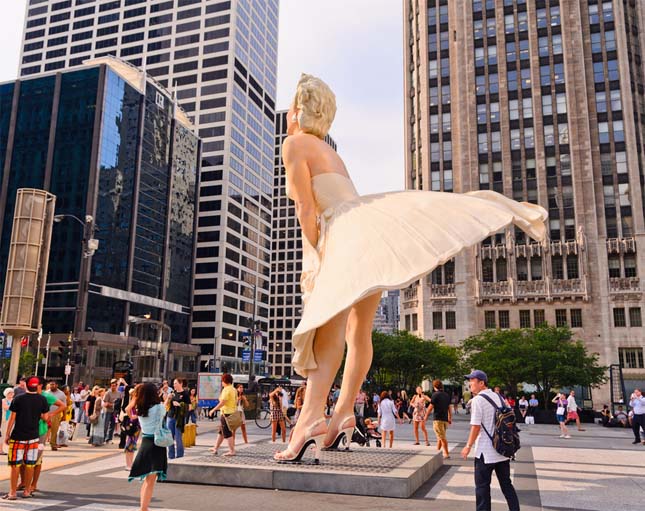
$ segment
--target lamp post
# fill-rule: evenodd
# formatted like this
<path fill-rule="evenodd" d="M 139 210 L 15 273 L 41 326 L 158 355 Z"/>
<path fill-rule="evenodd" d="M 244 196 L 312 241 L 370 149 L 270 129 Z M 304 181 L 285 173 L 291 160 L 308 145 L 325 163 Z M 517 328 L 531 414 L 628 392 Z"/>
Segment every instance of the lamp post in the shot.
<path fill-rule="evenodd" d="M 86 295 L 88 284 L 91 259 L 99 245 L 99 241 L 94 238 L 95 229 L 94 218 L 92 215 L 85 215 L 85 222 L 75 215 L 71 214 L 59 214 L 54 216 L 53 221 L 59 223 L 66 219 L 70 219 L 78 223 L 83 228 L 83 237 L 81 242 L 82 248 L 81 261 L 79 271 L 79 282 L 76 312 L 74 320 L 74 328 L 73 332 L 74 338 L 78 341 L 79 332 L 84 330 L 85 321 L 84 316 L 87 299 Z M 74 363 L 74 368 L 73 381 L 78 381 L 79 369 L 79 364 Z M 72 342 L 72 360 L 75 360 L 76 348 L 77 343 Z"/>
<path fill-rule="evenodd" d="M 252 284 L 250 284 L 245 281 L 241 279 L 234 279 L 226 280 L 225 283 L 234 282 L 242 283 L 246 285 L 252 286 L 253 290 L 253 303 L 252 324 L 249 330 L 251 334 L 250 345 L 250 353 L 249 370 L 248 374 L 249 378 L 249 383 L 251 382 L 253 375 L 254 356 L 255 348 L 255 337 L 258 330 L 256 327 L 256 320 L 257 298 L 257 277 L 256 282 Z"/>

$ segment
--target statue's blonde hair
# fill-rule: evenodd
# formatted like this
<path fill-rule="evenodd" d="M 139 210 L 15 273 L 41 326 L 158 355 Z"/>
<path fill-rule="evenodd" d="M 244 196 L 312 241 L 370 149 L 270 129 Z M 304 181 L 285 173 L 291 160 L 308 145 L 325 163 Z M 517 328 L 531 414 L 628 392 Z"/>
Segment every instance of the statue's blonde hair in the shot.
<path fill-rule="evenodd" d="M 298 118 L 298 122 L 300 127 L 304 132 L 309 133 L 323 139 L 328 133 L 335 116 L 336 110 L 336 102 L 335 95 L 327 84 L 317 77 L 303 73 L 298 82 L 294 99 L 293 104 L 299 111 Z"/>

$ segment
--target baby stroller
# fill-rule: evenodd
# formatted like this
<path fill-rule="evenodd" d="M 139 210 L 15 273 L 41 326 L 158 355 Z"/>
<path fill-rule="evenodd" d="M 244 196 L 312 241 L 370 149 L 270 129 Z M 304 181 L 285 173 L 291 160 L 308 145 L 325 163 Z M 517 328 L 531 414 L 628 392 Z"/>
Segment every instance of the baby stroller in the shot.
<path fill-rule="evenodd" d="M 375 439 L 377 447 L 381 447 L 381 434 L 379 433 L 377 428 L 368 428 L 365 423 L 365 419 L 360 416 L 356 416 L 356 425 L 352 437 L 352 441 L 362 446 L 370 447 L 370 441 Z"/>

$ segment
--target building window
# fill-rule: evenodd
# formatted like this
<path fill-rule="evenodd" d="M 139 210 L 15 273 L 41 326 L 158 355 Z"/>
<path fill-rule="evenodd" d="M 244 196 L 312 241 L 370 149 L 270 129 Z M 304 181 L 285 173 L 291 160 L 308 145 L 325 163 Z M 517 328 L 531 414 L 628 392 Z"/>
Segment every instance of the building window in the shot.
<path fill-rule="evenodd" d="M 617 327 L 626 327 L 626 322 L 625 309 L 623 308 L 614 308 L 613 310 L 614 322 L 614 326 Z"/>
<path fill-rule="evenodd" d="M 567 310 L 565 309 L 556 309 L 555 313 L 556 317 L 556 326 L 558 327 L 562 327 L 567 326 Z"/>
<path fill-rule="evenodd" d="M 493 329 L 496 328 L 496 324 L 495 311 L 485 311 L 485 328 L 489 329 Z"/>
<path fill-rule="evenodd" d="M 642 323 L 641 308 L 639 307 L 630 307 L 629 310 L 629 315 L 630 327 L 641 327 Z"/>
<path fill-rule="evenodd" d="M 619 361 L 621 368 L 634 369 L 641 369 L 645 367 L 644 363 L 643 352 L 643 348 L 619 348 Z"/>
<path fill-rule="evenodd" d="M 456 315 L 455 311 L 446 311 L 446 329 L 456 329 Z"/>
<path fill-rule="evenodd" d="M 545 323 L 545 311 L 542 309 L 537 309 L 533 311 L 533 314 L 534 326 L 537 327 Z"/>
<path fill-rule="evenodd" d="M 415 312 L 415 314 L 412 314 L 412 331 L 417 331 L 418 329 L 418 316 Z"/>
<path fill-rule="evenodd" d="M 529 310 L 520 310 L 519 313 L 519 318 L 520 328 L 530 328 L 531 326 L 531 315 Z"/>
<path fill-rule="evenodd" d="M 433 329 L 436 330 L 440 330 L 443 328 L 442 321 L 442 312 L 440 311 L 434 311 L 432 314 L 433 325 Z"/>
<path fill-rule="evenodd" d="M 405 318 L 405 329 L 406 331 L 410 331 L 411 329 L 411 319 L 410 315 L 406 315 Z"/>
<path fill-rule="evenodd" d="M 580 309 L 571 309 L 570 312 L 570 317 L 571 327 L 574 328 L 582 328 L 582 310 Z"/>
<path fill-rule="evenodd" d="M 499 311 L 499 327 L 502 328 L 510 328 L 510 324 L 509 311 Z"/>

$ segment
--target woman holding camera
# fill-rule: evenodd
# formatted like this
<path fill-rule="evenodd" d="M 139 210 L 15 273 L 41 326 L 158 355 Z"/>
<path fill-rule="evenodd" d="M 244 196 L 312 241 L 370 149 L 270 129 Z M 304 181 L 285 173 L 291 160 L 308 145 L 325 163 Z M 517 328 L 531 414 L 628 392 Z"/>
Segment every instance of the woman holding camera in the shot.
<path fill-rule="evenodd" d="M 283 443 L 286 442 L 286 423 L 284 414 L 282 410 L 282 398 L 284 391 L 279 385 L 269 395 L 270 408 L 272 432 L 272 442 L 275 442 L 277 434 L 277 427 L 280 426 L 282 439 Z"/>

